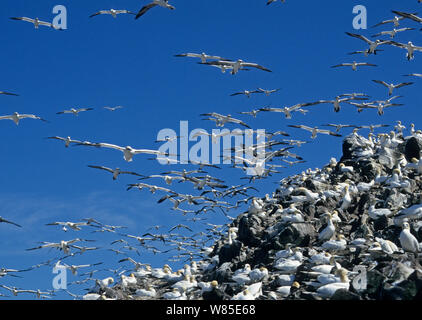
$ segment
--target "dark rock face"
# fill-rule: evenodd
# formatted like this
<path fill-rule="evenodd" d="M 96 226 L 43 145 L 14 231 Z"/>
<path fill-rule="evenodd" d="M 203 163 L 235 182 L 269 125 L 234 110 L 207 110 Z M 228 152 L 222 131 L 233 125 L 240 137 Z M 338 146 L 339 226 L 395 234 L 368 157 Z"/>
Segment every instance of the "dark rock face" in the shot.
<path fill-rule="evenodd" d="M 239 241 L 242 241 L 245 245 L 254 247 L 261 245 L 261 237 L 262 233 L 261 230 L 261 226 L 260 226 L 262 222 L 259 217 L 252 215 L 248 216 L 243 216 L 239 223 L 238 237 Z"/>
<path fill-rule="evenodd" d="M 367 273 L 367 287 L 366 291 L 369 296 L 373 299 L 379 299 L 381 296 L 381 292 L 383 284 L 383 283 L 386 279 L 386 277 L 380 272 L 376 270 L 372 270 Z"/>
<path fill-rule="evenodd" d="M 422 273 L 417 271 L 413 272 L 407 279 L 401 282 L 397 286 L 392 286 L 388 284 L 385 285 L 382 292 L 382 298 L 386 300 L 409 300 L 418 299 L 418 300 L 422 299 Z"/>
<path fill-rule="evenodd" d="M 339 162 L 343 162 L 347 160 L 352 159 L 353 156 L 352 153 L 354 145 L 352 140 L 346 138 L 343 142 L 342 147 L 342 152 L 343 154 Z"/>
<path fill-rule="evenodd" d="M 284 245 L 289 243 L 297 246 L 304 247 L 308 246 L 311 240 L 315 235 L 315 231 L 314 227 L 310 224 L 304 223 L 293 223 L 280 232 L 279 237 L 279 242 Z"/>
<path fill-rule="evenodd" d="M 344 289 L 340 289 L 335 292 L 335 293 L 331 298 L 331 300 L 361 300 L 361 298 L 358 294 L 348 291 Z"/>
<path fill-rule="evenodd" d="M 218 255 L 219 257 L 219 261 L 220 265 L 224 263 L 232 260 L 239 255 L 241 250 L 242 245 L 243 244 L 239 241 L 234 240 L 232 244 L 227 244 L 223 245 L 219 251 Z"/>
<path fill-rule="evenodd" d="M 422 144 L 422 140 L 419 138 L 415 137 L 411 137 L 405 141 L 404 146 L 404 153 L 406 160 L 410 162 L 412 158 L 414 158 L 419 159 L 421 155 Z"/>

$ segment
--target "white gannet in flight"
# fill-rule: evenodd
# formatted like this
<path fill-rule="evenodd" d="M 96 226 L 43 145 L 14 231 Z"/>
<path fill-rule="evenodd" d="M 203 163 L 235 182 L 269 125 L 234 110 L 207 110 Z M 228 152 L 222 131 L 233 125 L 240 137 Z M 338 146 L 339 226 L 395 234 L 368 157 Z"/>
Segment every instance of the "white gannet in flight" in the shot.
<path fill-rule="evenodd" d="M 72 140 L 69 135 L 67 138 L 65 138 L 57 136 L 53 136 L 51 137 L 47 137 L 47 139 L 53 139 L 63 141 L 65 142 L 65 147 L 68 148 L 71 143 L 82 143 L 81 141 L 77 140 Z"/>
<path fill-rule="evenodd" d="M 236 134 L 236 132 L 231 133 L 230 131 L 221 132 L 217 134 L 218 133 L 208 133 L 205 131 L 200 130 L 191 136 L 192 140 L 193 139 L 199 136 L 207 136 L 211 137 L 213 145 L 214 144 L 215 144 L 220 140 L 218 139 L 227 135 L 244 135 L 243 134 L 243 132 L 239 131 L 238 134 Z"/>
<path fill-rule="evenodd" d="M 240 120 L 232 117 L 230 114 L 226 116 L 213 112 L 211 113 L 199 114 L 202 116 L 209 116 L 213 118 L 211 118 L 203 119 L 206 120 L 211 120 L 216 122 L 216 126 L 218 127 L 222 127 L 227 123 L 234 123 L 239 124 L 246 127 L 250 129 L 250 128 L 247 124 Z"/>
<path fill-rule="evenodd" d="M 359 126 L 356 128 L 361 129 L 369 129 L 372 134 L 376 128 L 389 127 L 389 125 L 385 124 L 379 124 L 375 125 L 371 124 L 369 125 L 365 125 Z"/>
<path fill-rule="evenodd" d="M 75 239 L 67 241 L 61 240 L 61 241 L 57 243 L 47 242 L 43 242 L 43 244 L 37 247 L 31 248 L 25 250 L 30 251 L 45 248 L 56 248 L 63 251 L 65 254 L 69 254 L 70 252 L 70 247 L 74 244 L 72 243 L 83 241 L 96 241 L 94 240 L 86 240 L 78 238 Z"/>
<path fill-rule="evenodd" d="M 29 22 L 34 24 L 35 29 L 38 29 L 40 25 L 41 26 L 46 26 L 52 28 L 56 30 L 62 30 L 62 29 L 55 26 L 54 24 L 47 22 L 42 21 L 37 18 L 34 19 L 26 17 L 13 17 L 10 19 L 14 20 L 23 21 Z"/>
<path fill-rule="evenodd" d="M 22 226 L 14 222 L 7 220 L 0 216 L 0 223 L 6 223 L 14 225 L 18 227 L 22 227 Z"/>
<path fill-rule="evenodd" d="M 422 78 L 422 74 L 417 73 L 414 73 L 405 75 L 403 76 L 412 76 Z"/>
<path fill-rule="evenodd" d="M 258 64 L 254 63 L 246 62 L 240 59 L 236 60 L 238 61 L 232 61 L 222 60 L 207 62 L 204 64 L 215 65 L 220 65 L 231 66 L 232 68 L 231 74 L 235 74 L 244 67 L 251 67 L 259 69 L 268 72 L 272 72 L 272 71 Z"/>
<path fill-rule="evenodd" d="M 357 128 L 357 126 L 355 125 L 351 125 L 335 124 L 325 124 L 321 126 L 327 126 L 335 128 L 337 133 L 342 129 L 345 128 Z"/>
<path fill-rule="evenodd" d="M 80 109 L 71 108 L 71 109 L 58 112 L 55 114 L 72 114 L 76 116 L 78 116 L 79 113 L 82 112 L 94 110 L 93 108 L 78 108 Z"/>
<path fill-rule="evenodd" d="M 259 111 L 264 112 L 273 112 L 282 113 L 284 114 L 286 119 L 291 119 L 292 117 L 291 113 L 294 111 L 301 112 L 305 110 L 301 109 L 304 107 L 311 106 L 318 104 L 320 102 L 313 102 L 311 103 L 302 103 L 298 104 L 288 107 L 280 108 L 276 108 L 266 107 L 259 109 Z"/>
<path fill-rule="evenodd" d="M 107 14 L 112 15 L 113 18 L 116 18 L 118 14 L 131 14 L 135 15 L 136 14 L 128 10 L 121 10 L 111 9 L 109 10 L 101 10 L 91 15 L 90 14 L 90 19 L 91 18 L 98 15 Z"/>
<path fill-rule="evenodd" d="M 219 56 L 209 55 L 203 52 L 199 54 L 197 53 L 185 53 L 174 55 L 176 57 L 185 57 L 200 58 L 202 63 L 206 63 L 209 59 L 215 60 L 219 60 L 232 61 L 229 59 L 223 58 Z"/>
<path fill-rule="evenodd" d="M 358 62 L 354 61 L 351 63 L 343 63 L 336 65 L 330 67 L 333 68 L 349 66 L 352 67 L 353 71 L 357 71 L 357 67 L 360 66 L 371 66 L 376 67 L 377 65 L 364 62 Z"/>
<path fill-rule="evenodd" d="M 348 55 L 351 55 L 362 54 L 366 57 L 371 54 L 369 49 L 365 49 L 367 50 L 360 50 L 348 53 Z M 374 52 L 374 54 L 378 54 L 376 53 L 380 51 L 385 51 L 380 49 L 375 49 Z"/>
<path fill-rule="evenodd" d="M 408 27 L 399 29 L 394 28 L 393 30 L 389 31 L 383 31 L 372 36 L 373 37 L 375 37 L 385 35 L 389 35 L 391 38 L 392 40 L 396 35 L 397 33 L 406 31 L 410 30 L 414 30 L 414 28 L 407 28 Z"/>
<path fill-rule="evenodd" d="M 342 94 L 338 96 L 337 96 L 332 100 L 320 100 L 316 103 L 321 104 L 323 104 L 328 103 L 333 104 L 335 113 L 340 111 L 341 103 L 346 102 L 353 100 L 368 100 L 367 95 L 358 93 L 352 93 L 350 94 Z"/>
<path fill-rule="evenodd" d="M 19 96 L 18 94 L 8 92 L 4 91 L 0 91 L 0 94 L 4 95 Z"/>
<path fill-rule="evenodd" d="M 249 115 L 255 118 L 256 118 L 256 117 L 260 111 L 263 111 L 260 109 L 256 109 L 258 110 L 254 110 L 243 112 L 239 112 L 239 114 L 244 114 Z"/>
<path fill-rule="evenodd" d="M 410 226 L 408 222 L 403 222 L 403 229 L 400 234 L 399 238 L 402 248 L 406 251 L 414 253 L 419 253 L 420 249 L 418 241 L 414 235 L 412 234 L 410 230 Z"/>
<path fill-rule="evenodd" d="M 369 105 L 364 107 L 364 108 L 368 108 L 377 109 L 378 113 L 380 116 L 384 114 L 384 109 L 390 107 L 399 106 L 403 106 L 403 104 L 392 103 L 391 101 L 397 98 L 402 97 L 400 96 L 395 96 L 391 98 L 383 101 L 375 101 L 372 103 L 377 105 Z"/>
<path fill-rule="evenodd" d="M 131 162 L 134 155 L 141 154 L 165 155 L 168 155 L 164 153 L 157 150 L 141 149 L 135 149 L 130 146 L 122 147 L 120 146 L 107 143 L 99 143 L 97 144 L 92 144 L 92 146 L 96 146 L 100 147 L 109 148 L 121 151 L 124 155 L 124 159 L 128 162 Z"/>
<path fill-rule="evenodd" d="M 270 96 L 269 95 L 276 92 L 280 90 L 280 88 L 274 89 L 269 89 L 271 90 L 266 89 L 258 88 L 259 91 L 263 93 L 265 93 L 266 96 Z"/>
<path fill-rule="evenodd" d="M 87 222 L 52 222 L 54 223 L 49 223 L 45 225 L 48 226 L 55 226 L 57 225 L 62 226 L 62 230 L 66 232 L 68 227 L 75 231 L 79 231 L 81 230 L 81 226 L 87 226 L 90 224 Z"/>
<path fill-rule="evenodd" d="M 88 165 L 88 167 L 96 169 L 98 169 L 110 172 L 113 176 L 113 180 L 116 180 L 119 175 L 122 174 L 127 174 L 143 177 L 145 176 L 139 174 L 135 172 L 125 171 L 121 171 L 120 168 L 113 169 L 106 167 L 102 166 Z"/>
<path fill-rule="evenodd" d="M 262 92 L 258 90 L 254 90 L 248 91 L 250 90 L 245 90 L 241 92 L 236 92 L 230 95 L 231 96 L 244 95 L 249 98 L 250 98 L 250 95 L 254 93 L 262 93 Z"/>
<path fill-rule="evenodd" d="M 311 138 L 314 139 L 316 138 L 318 133 L 323 134 L 331 135 L 332 136 L 341 137 L 341 135 L 328 130 L 323 129 L 319 129 L 316 127 L 312 128 L 304 125 L 287 125 L 290 127 L 302 129 L 308 131 L 312 133 L 312 134 Z"/>
<path fill-rule="evenodd" d="M 267 1 L 266 5 L 270 5 L 272 3 L 278 1 L 276 0 L 267 0 Z M 285 3 L 285 0 L 281 0 L 282 3 Z"/>
<path fill-rule="evenodd" d="M 116 111 L 116 110 L 124 108 L 123 106 L 119 106 L 113 107 L 105 106 L 104 109 L 111 111 Z"/>
<path fill-rule="evenodd" d="M 378 46 L 391 43 L 391 41 L 383 41 L 378 39 L 374 41 L 372 41 L 362 35 L 346 32 L 346 34 L 352 37 L 354 37 L 366 42 L 368 44 L 369 44 L 368 54 L 376 54 L 376 50 Z"/>
<path fill-rule="evenodd" d="M 388 94 L 390 97 L 393 93 L 393 90 L 399 88 L 406 86 L 411 85 L 414 83 L 412 82 L 408 82 L 396 84 L 389 84 L 383 81 L 379 80 L 373 80 L 373 82 L 380 84 L 388 88 L 389 92 Z"/>
<path fill-rule="evenodd" d="M 20 114 L 16 112 L 14 114 L 5 116 L 0 116 L 0 120 L 4 120 L 7 119 L 14 121 L 15 124 L 18 125 L 21 119 L 31 119 L 40 120 L 46 122 L 47 122 L 46 120 L 39 117 L 35 115 L 29 114 Z"/>
<path fill-rule="evenodd" d="M 175 8 L 175 7 L 169 4 L 168 1 L 169 0 L 152 0 L 154 1 L 147 5 L 146 5 L 143 7 L 141 9 L 137 14 L 135 18 L 136 19 L 137 19 L 146 13 L 147 11 L 156 6 L 158 6 L 170 9 L 170 10 L 174 10 Z"/>
<path fill-rule="evenodd" d="M 403 12 L 399 11 L 392 10 L 393 13 L 399 15 L 400 17 L 409 19 L 419 23 L 422 24 L 422 18 L 416 15 L 417 14 Z M 418 0 L 418 2 L 420 2 L 422 1 Z"/>
<path fill-rule="evenodd" d="M 406 57 L 409 61 L 414 59 L 414 52 L 417 51 L 421 51 L 422 53 L 422 47 L 413 45 L 413 44 L 410 40 L 407 44 L 399 43 L 394 41 L 390 41 L 390 44 L 397 47 L 407 50 Z"/>
<path fill-rule="evenodd" d="M 385 20 L 371 27 L 374 28 L 385 24 L 392 23 L 393 23 L 395 27 L 398 27 L 400 25 L 400 21 L 404 19 L 404 17 L 400 16 L 395 16 L 394 18 L 387 20 Z"/>

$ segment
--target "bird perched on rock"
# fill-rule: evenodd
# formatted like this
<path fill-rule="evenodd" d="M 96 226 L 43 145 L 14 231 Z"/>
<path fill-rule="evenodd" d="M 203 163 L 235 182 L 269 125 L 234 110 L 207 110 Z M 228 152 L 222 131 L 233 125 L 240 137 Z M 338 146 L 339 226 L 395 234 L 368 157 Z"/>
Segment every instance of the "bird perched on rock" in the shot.
<path fill-rule="evenodd" d="M 408 252 L 417 253 L 421 250 L 420 249 L 418 241 L 415 236 L 411 233 L 410 228 L 410 226 L 408 222 L 403 222 L 403 228 L 401 232 L 399 237 L 400 243 L 404 251 Z"/>
<path fill-rule="evenodd" d="M 318 236 L 318 240 L 322 241 L 326 241 L 331 239 L 334 236 L 335 232 L 335 227 L 333 223 L 331 214 L 330 213 L 326 213 L 325 215 L 328 223 L 326 227 L 320 232 Z"/>

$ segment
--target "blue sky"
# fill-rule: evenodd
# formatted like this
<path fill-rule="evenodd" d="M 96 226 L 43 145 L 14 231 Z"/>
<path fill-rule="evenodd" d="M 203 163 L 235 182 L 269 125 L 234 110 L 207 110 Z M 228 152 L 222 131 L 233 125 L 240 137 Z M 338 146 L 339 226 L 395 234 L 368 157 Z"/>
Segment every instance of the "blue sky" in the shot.
<path fill-rule="evenodd" d="M 280 114 L 260 113 L 256 119 L 236 113 L 269 105 L 277 107 L 330 98 L 343 93 L 364 92 L 376 100 L 387 99 L 387 89 L 370 81 L 376 79 L 392 82 L 410 81 L 403 74 L 422 72 L 422 54 L 417 52 L 415 61 L 407 62 L 404 50 L 388 46 L 378 56 L 347 56 L 348 52 L 366 49 L 366 43 L 345 35 L 345 31 L 363 34 L 368 37 L 382 30 L 392 30 L 392 25 L 357 31 L 352 28 L 354 5 L 365 5 L 368 12 L 368 27 L 393 16 L 391 9 L 417 13 L 421 5 L 416 0 L 398 1 L 331 1 L 322 2 L 289 0 L 267 6 L 265 0 L 195 1 L 172 1 L 176 11 L 156 7 L 136 21 L 130 15 L 122 15 L 115 19 L 110 16 L 88 17 L 97 10 L 113 8 L 136 11 L 148 2 L 129 0 L 53 1 L 3 0 L 0 15 L 0 27 L 3 43 L 0 53 L 2 64 L 0 90 L 19 93 L 19 97 L 0 96 L 0 116 L 16 112 L 37 114 L 50 122 L 23 120 L 18 127 L 11 121 L 0 121 L 0 151 L 2 168 L 0 181 L 0 215 L 23 225 L 22 229 L 0 223 L 0 267 L 22 269 L 60 255 L 57 251 L 24 251 L 42 241 L 70 240 L 77 237 L 99 240 L 92 244 L 106 249 L 115 236 L 92 234 L 88 231 L 67 233 L 44 224 L 55 221 L 78 221 L 83 218 L 93 217 L 105 223 L 130 226 L 125 232 L 141 236 L 152 225 L 164 225 L 169 228 L 186 218 L 170 210 L 171 203 L 155 204 L 161 194 L 152 195 L 146 191 L 126 191 L 126 185 L 137 180 L 124 175 L 114 182 L 107 173 L 87 168 L 89 164 L 133 170 L 141 174 L 155 174 L 184 166 L 164 167 L 142 155 L 136 156 L 132 163 L 126 163 L 119 152 L 112 150 L 81 147 L 64 148 L 62 143 L 45 139 L 50 136 L 70 136 L 77 139 L 154 149 L 160 146 L 154 142 L 160 129 L 170 128 L 178 132 L 179 121 L 187 120 L 191 129 L 200 128 L 211 131 L 214 127 L 212 122 L 200 120 L 199 114 L 209 112 L 236 115 L 255 129 L 287 130 L 293 138 L 309 140 L 309 134 L 296 129 L 288 128 L 287 124 L 321 125 L 325 123 L 362 124 L 393 124 L 400 119 L 407 127 L 412 121 L 419 128 L 421 80 L 413 79 L 415 85 L 400 89 L 402 107 L 387 109 L 382 117 L 372 110 L 358 114 L 353 106 L 344 105 L 340 113 L 334 113 L 331 105 L 321 105 L 309 108 L 307 116 L 296 112 L 290 121 Z M 339 158 L 341 154 L 341 139 L 319 135 L 313 143 L 294 149 L 308 162 L 282 170 L 282 174 L 255 183 L 260 197 L 275 190 L 277 181 L 286 176 L 326 164 L 332 156 Z M 234 75 L 222 74 L 218 69 L 197 64 L 197 59 L 173 57 L 184 52 L 202 52 L 259 63 L 274 71 L 269 73 L 254 69 Z M 22 278 L 2 277 L 0 283 L 27 289 L 51 289 L 52 269 L 47 267 L 21 274 Z M 38 17 L 45 21 L 53 21 L 52 9 L 56 5 L 65 5 L 67 9 L 68 30 L 58 31 L 43 27 L 36 31 L 30 23 L 9 20 L 16 16 Z M 119 257 L 103 250 L 67 260 L 73 264 L 104 262 L 103 268 L 118 266 Z M 230 185 L 240 184 L 241 171 L 225 167 L 221 170 L 210 169 L 209 173 L 224 179 Z M 248 99 L 243 96 L 230 97 L 230 93 L 258 87 L 282 90 L 270 96 L 255 95 Z M 331 69 L 332 65 L 353 60 L 378 64 L 377 68 L 365 67 L 354 72 L 349 68 Z M 418 30 L 397 35 L 398 42 L 412 41 L 417 45 L 422 45 L 422 37 Z M 136 259 L 159 267 L 166 261 L 163 256 L 144 253 Z M 77 117 L 55 113 L 71 107 L 94 107 L 94 111 L 84 113 Z M 207 213 L 208 223 L 224 223 L 221 213 Z M 193 191 L 189 184 L 171 187 L 186 193 Z M 102 108 L 122 104 L 125 108 L 112 113 Z M 419 27 L 410 21 L 404 21 L 403 26 Z M 196 230 L 203 230 L 203 225 L 189 224 Z M 67 294 L 58 293 L 56 298 L 67 299 Z M 81 289 L 69 287 L 71 292 L 82 293 Z M 19 295 L 21 299 L 32 299 L 32 295 Z"/>

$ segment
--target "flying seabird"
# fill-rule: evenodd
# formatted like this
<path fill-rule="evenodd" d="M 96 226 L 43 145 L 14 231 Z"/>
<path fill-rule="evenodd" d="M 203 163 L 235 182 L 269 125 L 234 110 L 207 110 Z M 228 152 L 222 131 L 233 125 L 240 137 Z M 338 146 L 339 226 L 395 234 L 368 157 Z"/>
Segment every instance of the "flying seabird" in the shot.
<path fill-rule="evenodd" d="M 34 19 L 26 17 L 14 17 L 10 18 L 13 20 L 17 20 L 29 22 L 33 24 L 34 24 L 35 29 L 38 29 L 40 25 L 50 27 L 56 30 L 62 30 L 62 29 L 55 26 L 54 24 L 47 22 L 42 21 L 37 18 Z"/>
<path fill-rule="evenodd" d="M 405 75 L 403 76 L 412 76 L 422 78 L 422 74 L 417 73 L 414 73 Z"/>
<path fill-rule="evenodd" d="M 5 219 L 0 216 L 0 223 L 6 223 L 14 225 L 18 227 L 22 227 L 22 226 L 16 223 Z"/>
<path fill-rule="evenodd" d="M 294 111 L 298 111 L 303 113 L 303 111 L 308 111 L 302 109 L 303 107 L 312 106 L 317 104 L 320 102 L 312 102 L 310 103 L 302 103 L 294 105 L 289 107 L 279 108 L 274 108 L 266 107 L 259 109 L 259 111 L 268 112 L 273 112 L 282 113 L 284 114 L 286 119 L 290 119 L 292 118 L 291 113 Z"/>
<path fill-rule="evenodd" d="M 46 224 L 48 226 L 55 226 L 57 225 L 62 226 L 62 230 L 66 232 L 68 227 L 75 231 L 79 231 L 81 230 L 81 226 L 87 226 L 90 224 L 87 222 L 75 222 L 77 223 L 71 222 L 55 222 Z"/>
<path fill-rule="evenodd" d="M 359 127 L 355 125 L 351 125 L 335 124 L 325 124 L 321 126 L 327 126 L 331 127 L 336 128 L 336 132 L 338 133 L 341 129 L 346 128 L 355 128 Z"/>
<path fill-rule="evenodd" d="M 376 37 L 384 35 L 389 35 L 392 40 L 397 34 L 397 33 L 406 31 L 410 30 L 414 30 L 414 28 L 404 28 L 396 29 L 394 28 L 393 30 L 389 31 L 383 31 L 374 35 L 372 35 L 372 37 Z"/>
<path fill-rule="evenodd" d="M 371 66 L 376 67 L 377 65 L 364 62 L 361 62 L 359 63 L 355 61 L 351 62 L 353 63 L 343 63 L 336 65 L 335 65 L 330 68 L 335 68 L 339 67 L 348 66 L 352 67 L 353 71 L 357 71 L 357 67 L 360 66 Z"/>
<path fill-rule="evenodd" d="M 72 114 L 76 116 L 78 116 L 79 113 L 82 112 L 94 110 L 93 108 L 78 108 L 80 109 L 71 108 L 71 109 L 58 112 L 55 114 Z"/>
<path fill-rule="evenodd" d="M 376 54 L 376 50 L 378 46 L 385 44 L 388 44 L 392 41 L 383 41 L 378 39 L 374 41 L 372 41 L 362 35 L 346 32 L 346 34 L 352 37 L 354 37 L 366 42 L 370 46 L 368 50 L 368 54 Z"/>
<path fill-rule="evenodd" d="M 120 168 L 113 169 L 106 167 L 102 166 L 88 165 L 88 167 L 102 170 L 107 171 L 113 174 L 113 180 L 116 180 L 119 175 L 122 174 L 129 174 L 142 177 L 144 176 L 135 172 L 127 171 L 121 171 Z"/>
<path fill-rule="evenodd" d="M 402 20 L 405 18 L 401 16 L 395 16 L 394 18 L 387 20 L 385 20 L 371 27 L 374 28 L 385 24 L 392 23 L 393 23 L 395 27 L 398 27 L 400 24 L 400 20 Z"/>
<path fill-rule="evenodd" d="M 20 96 L 17 94 L 3 91 L 0 91 L 0 94 L 7 95 L 16 96 Z"/>
<path fill-rule="evenodd" d="M 369 132 L 374 132 L 374 129 L 379 128 L 385 127 L 389 127 L 389 125 L 385 124 L 380 124 L 374 125 L 370 124 L 372 125 L 367 125 L 357 126 L 358 129 L 368 129 L 371 131 Z"/>
<path fill-rule="evenodd" d="M 388 88 L 389 92 L 388 94 L 390 97 L 393 93 L 394 88 L 395 89 L 400 88 L 404 86 L 412 85 L 414 83 L 412 82 L 408 82 L 396 84 L 389 84 L 383 81 L 379 80 L 373 80 L 373 82 L 383 85 Z"/>
<path fill-rule="evenodd" d="M 402 18 L 406 18 L 412 20 L 421 24 L 422 24 L 422 18 L 418 16 L 415 14 L 409 13 L 398 11 L 392 10 L 393 13 L 398 15 L 402 17 Z"/>
<path fill-rule="evenodd" d="M 16 125 L 19 125 L 20 120 L 25 119 L 31 119 L 40 120 L 46 122 L 48 121 L 32 114 L 20 114 L 16 112 L 14 114 L 5 116 L 0 116 L 0 120 L 3 120 L 8 119 L 14 121 Z"/>
<path fill-rule="evenodd" d="M 389 99 L 385 100 L 374 101 L 374 102 L 365 106 L 361 105 L 360 108 L 366 108 L 373 109 L 377 109 L 378 113 L 380 116 L 384 114 L 384 109 L 388 107 L 401 106 L 403 106 L 403 104 L 399 104 L 393 103 L 391 101 L 397 98 L 402 97 L 400 96 L 394 96 Z"/>
<path fill-rule="evenodd" d="M 116 111 L 116 110 L 124 108 L 123 106 L 119 106 L 113 107 L 105 106 L 104 109 L 106 109 L 110 111 Z"/>
<path fill-rule="evenodd" d="M 276 92 L 280 90 L 280 88 L 276 89 L 272 89 L 268 90 L 266 89 L 258 88 L 258 89 L 260 92 L 265 93 L 266 96 L 270 96 L 269 95 Z"/>
<path fill-rule="evenodd" d="M 316 104 L 323 104 L 328 103 L 333 104 L 335 112 L 339 112 L 341 103 L 346 102 L 353 100 L 367 100 L 367 96 L 364 94 L 353 93 L 351 94 L 343 94 L 335 97 L 334 100 L 321 100 L 316 102 Z"/>
<path fill-rule="evenodd" d="M 213 65 L 222 65 L 233 68 L 232 69 L 231 74 L 235 74 L 244 67 L 251 67 L 259 69 L 268 72 L 272 72 L 272 71 L 258 64 L 254 63 L 246 62 L 240 59 L 236 60 L 238 61 L 232 61 L 222 60 L 207 62 L 204 64 Z"/>
<path fill-rule="evenodd" d="M 223 126 L 227 123 L 234 123 L 239 124 L 246 127 L 250 129 L 250 128 L 247 124 L 240 120 L 232 117 L 230 114 L 226 116 L 213 112 L 211 113 L 199 114 L 202 116 L 209 116 L 213 118 L 211 118 L 203 119 L 206 120 L 211 120 L 216 122 L 216 126 L 219 127 L 225 127 Z"/>
<path fill-rule="evenodd" d="M 140 149 L 135 149 L 130 146 L 122 147 L 120 146 L 107 143 L 103 143 L 87 144 L 83 143 L 79 145 L 85 145 L 99 147 L 109 148 L 117 150 L 123 152 L 124 156 L 124 158 L 127 162 L 131 162 L 134 155 L 141 154 L 145 154 L 164 155 L 168 155 L 158 150 Z"/>
<path fill-rule="evenodd" d="M 174 10 L 176 8 L 168 3 L 169 0 L 152 0 L 154 1 L 147 5 L 146 5 L 140 9 L 140 11 L 136 14 L 135 19 L 137 19 L 143 15 L 149 10 L 154 7 L 158 5 L 158 6 L 170 9 L 170 10 Z"/>
<path fill-rule="evenodd" d="M 223 58 L 219 56 L 209 55 L 203 52 L 204 53 L 197 54 L 199 53 L 185 53 L 174 55 L 176 57 L 187 57 L 200 58 L 202 63 L 206 63 L 208 59 L 215 60 L 219 60 L 232 61 L 229 59 Z"/>
<path fill-rule="evenodd" d="M 168 231 L 169 233 L 174 230 L 176 229 L 180 230 L 179 229 L 183 228 L 192 232 L 193 232 L 193 230 L 187 226 L 182 224 L 179 224 L 173 227 Z"/>
<path fill-rule="evenodd" d="M 362 54 L 366 57 L 371 54 L 369 49 L 365 49 L 367 50 L 360 50 L 348 53 L 348 55 Z M 379 49 L 375 49 L 374 52 L 374 54 L 377 54 L 377 52 L 384 51 L 384 50 Z"/>
<path fill-rule="evenodd" d="M 318 133 L 325 134 L 338 137 L 341 137 L 341 135 L 330 131 L 329 130 L 319 129 L 316 127 L 312 128 L 304 125 L 288 125 L 289 127 L 298 128 L 311 132 L 312 134 L 311 138 L 314 139 L 316 138 Z"/>
<path fill-rule="evenodd" d="M 249 90 L 245 90 L 241 92 L 237 92 L 230 95 L 231 96 L 244 95 L 249 98 L 250 98 L 250 95 L 254 93 L 262 93 L 262 92 L 258 90 L 254 90 L 250 91 Z"/>
<path fill-rule="evenodd" d="M 278 1 L 276 0 L 267 0 L 267 1 L 266 5 L 270 5 L 272 3 Z M 281 0 L 282 3 L 285 3 L 285 0 Z"/>
<path fill-rule="evenodd" d="M 118 14 L 131 14 L 135 15 L 136 14 L 128 10 L 121 10 L 111 9 L 109 10 L 101 10 L 91 15 L 90 14 L 90 19 L 91 18 L 98 15 L 107 14 L 112 15 L 113 18 L 116 18 Z"/>
<path fill-rule="evenodd" d="M 256 109 L 258 110 L 253 110 L 245 112 L 239 112 L 239 114 L 243 114 L 250 115 L 255 118 L 256 118 L 257 114 L 261 111 L 263 110 L 259 109 Z"/>
<path fill-rule="evenodd" d="M 359 112 L 359 113 L 363 111 L 363 109 L 368 108 L 368 107 L 373 105 L 373 102 L 363 102 L 359 103 L 353 102 L 347 102 L 347 103 L 356 107 L 358 112 Z"/>
<path fill-rule="evenodd" d="M 410 41 L 406 44 L 400 43 L 394 41 L 390 41 L 389 44 L 403 49 L 407 50 L 406 57 L 409 61 L 414 59 L 414 53 L 415 51 L 419 51 L 422 52 L 422 47 L 416 46 Z"/>
<path fill-rule="evenodd" d="M 87 241 L 91 242 L 96 240 L 86 240 L 78 238 L 72 240 L 66 241 L 63 240 L 57 243 L 47 242 L 43 242 L 43 244 L 37 247 L 27 249 L 25 250 L 30 251 L 45 248 L 56 248 L 63 251 L 66 255 L 70 253 L 70 247 L 74 244 L 72 243 L 83 241 Z"/>
<path fill-rule="evenodd" d="M 71 143 L 82 143 L 81 141 L 77 140 L 72 140 L 69 135 L 67 138 L 65 138 L 57 136 L 53 136 L 51 137 L 47 137 L 47 139 L 54 139 L 62 141 L 66 142 L 65 143 L 65 147 L 68 148 Z"/>

